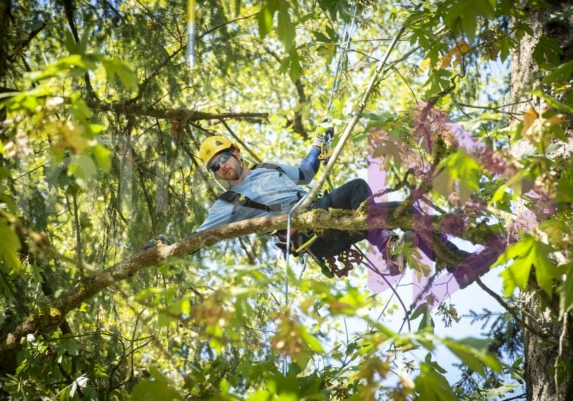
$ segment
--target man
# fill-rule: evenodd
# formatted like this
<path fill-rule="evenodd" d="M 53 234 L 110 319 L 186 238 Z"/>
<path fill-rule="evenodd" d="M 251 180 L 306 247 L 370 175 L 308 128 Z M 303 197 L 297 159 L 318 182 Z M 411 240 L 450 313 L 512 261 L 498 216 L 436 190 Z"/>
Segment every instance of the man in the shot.
<path fill-rule="evenodd" d="M 315 175 L 320 165 L 319 155 L 323 149 L 325 140 L 323 136 L 317 136 L 308 154 L 298 167 L 280 164 L 272 164 L 264 163 L 251 168 L 244 161 L 239 147 L 229 139 L 219 136 L 208 137 L 200 146 L 200 155 L 205 167 L 214 174 L 216 178 L 225 182 L 229 190 L 214 203 L 207 218 L 196 232 L 242 220 L 276 214 L 287 213 L 307 192 L 298 185 L 309 183 Z M 386 248 L 390 240 L 397 237 L 384 229 L 376 229 L 365 232 L 350 233 L 338 230 L 329 230 L 321 235 L 305 249 L 316 258 L 330 257 L 339 254 L 354 243 L 365 239 L 378 248 L 386 262 L 390 274 L 400 274 L 400 268 L 394 263 Z M 371 190 L 363 179 L 354 179 L 315 201 L 310 208 L 355 210 L 371 196 Z M 435 239 L 432 232 L 419 238 L 414 235 L 414 241 L 419 248 L 431 258 L 433 254 L 433 244 Z M 387 212 L 398 206 L 399 202 L 371 203 L 368 207 L 376 207 L 377 211 Z M 460 258 L 467 255 L 448 241 L 444 241 L 445 245 Z M 293 241 L 296 249 L 297 244 Z"/>
<path fill-rule="evenodd" d="M 206 219 L 196 231 L 197 232 L 251 218 L 287 213 L 308 192 L 298 185 L 310 183 L 320 166 L 319 156 L 332 135 L 332 131 L 327 131 L 324 136 L 317 136 L 308 154 L 297 167 L 287 165 L 264 163 L 251 167 L 244 162 L 239 146 L 222 136 L 211 136 L 200 145 L 200 155 L 205 167 L 228 186 L 228 190 L 215 201 Z M 431 259 L 436 260 L 437 249 L 448 254 L 449 263 L 437 259 L 437 264 L 451 272 L 462 289 L 485 273 L 503 250 L 496 238 L 492 239 L 480 253 L 472 254 L 459 249 L 442 234 L 434 232 L 432 228 L 433 216 L 425 214 L 413 206 L 410 211 L 415 223 L 414 231 L 405 232 L 404 237 Z M 317 239 L 304 249 L 296 251 L 306 251 L 318 260 L 338 255 L 356 242 L 366 239 L 379 250 L 386 263 L 386 269 L 378 269 L 389 275 L 402 274 L 402 268 L 387 249 L 391 240 L 398 236 L 385 229 L 378 228 L 362 232 L 349 232 L 337 230 L 328 230 L 320 234 Z M 310 208 L 355 210 L 366 201 L 369 215 L 384 216 L 399 206 L 400 202 L 375 203 L 371 199 L 371 190 L 363 179 L 354 179 L 313 202 Z"/>
<path fill-rule="evenodd" d="M 214 203 L 207 218 L 196 231 L 202 231 L 206 229 L 224 225 L 237 221 L 276 214 L 287 213 L 308 192 L 298 185 L 310 183 L 320 166 L 319 156 L 323 149 L 325 140 L 324 136 L 317 136 L 308 154 L 298 167 L 281 164 L 272 164 L 264 163 L 251 168 L 244 161 L 238 146 L 226 138 L 219 136 L 208 137 L 200 146 L 200 155 L 205 167 L 214 174 L 216 178 L 226 182 L 229 190 Z M 364 180 L 358 179 L 349 182 L 318 200 L 310 208 L 334 208 L 355 210 L 369 197 L 370 191 Z M 317 240 L 310 247 L 316 257 L 334 256 L 355 242 L 366 238 L 364 233 L 349 234 L 341 231 L 331 231 L 327 246 L 324 239 Z M 387 232 L 383 230 L 387 238 Z"/>

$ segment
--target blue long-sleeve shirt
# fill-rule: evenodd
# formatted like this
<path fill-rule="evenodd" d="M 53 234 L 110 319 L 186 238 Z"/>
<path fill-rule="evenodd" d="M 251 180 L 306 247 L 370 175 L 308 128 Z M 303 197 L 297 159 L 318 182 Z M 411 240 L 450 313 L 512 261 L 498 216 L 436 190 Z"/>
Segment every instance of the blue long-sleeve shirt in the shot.
<path fill-rule="evenodd" d="M 234 222 L 252 218 L 279 214 L 287 212 L 291 206 L 297 202 L 307 191 L 300 187 L 299 184 L 308 184 L 314 177 L 319 168 L 320 162 L 318 158 L 321 150 L 314 145 L 307 156 L 298 167 L 276 164 L 281 169 L 267 168 L 260 168 L 252 169 L 242 181 L 228 189 L 246 196 L 251 200 L 265 205 L 276 204 L 283 204 L 283 211 L 272 212 L 234 204 L 222 199 L 215 201 L 206 219 L 196 231 L 201 231 L 211 228 L 226 225 Z"/>

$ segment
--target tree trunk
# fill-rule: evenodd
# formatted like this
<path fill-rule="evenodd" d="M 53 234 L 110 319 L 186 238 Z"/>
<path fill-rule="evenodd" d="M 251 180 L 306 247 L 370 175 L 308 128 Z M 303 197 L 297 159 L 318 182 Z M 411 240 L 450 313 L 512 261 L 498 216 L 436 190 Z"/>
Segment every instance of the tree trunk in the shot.
<path fill-rule="evenodd" d="M 0 80 L 5 76 L 7 68 L 7 56 L 9 37 L 9 29 L 11 22 L 11 0 L 0 0 L 0 67 Z"/>
<path fill-rule="evenodd" d="M 522 293 L 521 298 L 525 324 L 524 332 L 525 368 L 525 378 L 528 401 L 566 401 L 573 400 L 573 377 L 571 365 L 573 358 L 573 339 L 571 323 L 572 318 L 558 319 L 558 303 L 551 299 L 543 299 L 543 294 L 532 278 L 529 290 Z M 548 8 L 529 8 L 525 22 L 533 29 L 532 34 L 524 36 L 512 55 L 511 78 L 511 93 L 514 101 L 513 112 L 521 115 L 531 107 L 540 114 L 546 108 L 541 99 L 524 93 L 524 90 L 540 89 L 543 74 L 534 55 L 534 50 L 540 38 L 544 36 L 558 40 L 562 50 L 561 63 L 573 60 L 573 17 L 559 18 L 561 14 L 569 11 L 573 6 L 573 0 L 559 1 L 548 1 Z M 522 154 L 524 149 L 518 145 L 512 149 L 516 155 Z M 566 128 L 570 139 L 573 125 Z"/>
<path fill-rule="evenodd" d="M 531 290 L 521 295 L 522 309 L 531 315 L 524 318 L 527 328 L 534 328 L 535 332 L 529 329 L 524 329 L 525 371 L 525 378 L 528 401 L 566 401 L 573 400 L 573 377 L 570 365 L 573 357 L 573 347 L 571 331 L 571 315 L 564 321 L 555 320 L 556 314 L 555 309 L 547 306 L 539 296 L 540 292 Z"/>

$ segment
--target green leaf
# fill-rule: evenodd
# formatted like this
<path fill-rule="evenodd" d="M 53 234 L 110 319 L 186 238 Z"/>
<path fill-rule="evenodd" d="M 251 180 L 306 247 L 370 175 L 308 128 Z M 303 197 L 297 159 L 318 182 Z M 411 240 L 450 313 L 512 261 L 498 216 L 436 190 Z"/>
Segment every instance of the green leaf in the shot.
<path fill-rule="evenodd" d="M 332 40 L 323 33 L 319 31 L 313 31 L 311 32 L 314 37 L 314 40 L 318 42 L 331 43 L 332 43 Z"/>
<path fill-rule="evenodd" d="M 289 76 L 292 81 L 292 82 L 296 82 L 298 79 L 300 75 L 302 68 L 300 61 L 300 59 L 298 53 L 295 48 L 291 52 L 291 61 L 289 71 Z"/>
<path fill-rule="evenodd" d="M 565 167 L 558 181 L 557 200 L 561 202 L 568 203 L 573 202 L 573 164 L 569 163 L 569 166 Z"/>
<path fill-rule="evenodd" d="M 536 251 L 536 260 L 534 264 L 537 281 L 540 287 L 549 295 L 553 294 L 553 287 L 555 279 L 557 279 L 561 277 L 563 271 L 562 267 L 557 266 L 550 257 L 550 254 L 555 250 L 550 246 L 541 242 L 537 242 Z"/>
<path fill-rule="evenodd" d="M 272 29 L 273 23 L 273 17 L 274 11 L 272 11 L 269 4 L 261 9 L 257 15 L 257 19 L 259 31 L 259 36 L 262 38 L 266 37 L 270 33 Z"/>
<path fill-rule="evenodd" d="M 6 194 L 0 193 L 0 203 L 3 203 L 11 213 L 16 213 L 18 209 L 17 203 L 15 199 L 11 196 Z"/>
<path fill-rule="evenodd" d="M 73 339 L 68 339 L 70 340 L 65 340 L 61 342 L 60 346 L 63 351 L 64 349 L 66 353 L 71 356 L 75 356 L 79 355 L 79 352 L 82 348 L 82 346 L 77 340 Z"/>
<path fill-rule="evenodd" d="M 456 401 L 457 399 L 451 389 L 447 380 L 443 375 L 436 372 L 432 364 L 422 363 L 420 365 L 420 374 L 415 379 L 416 391 L 424 401 Z"/>
<path fill-rule="evenodd" d="M 301 67 L 299 56 L 297 51 L 294 47 L 289 53 L 290 54 L 281 61 L 281 65 L 279 71 L 282 73 L 288 73 L 289 76 L 292 82 L 296 81 L 300 75 Z"/>
<path fill-rule="evenodd" d="M 112 166 L 111 151 L 104 146 L 99 144 L 93 147 L 92 150 L 95 159 L 99 167 L 103 169 L 105 172 L 109 172 Z"/>
<path fill-rule="evenodd" d="M 251 401 L 268 401 L 273 399 L 273 394 L 267 390 L 259 390 L 247 398 L 246 399 L 246 400 Z"/>
<path fill-rule="evenodd" d="M 179 316 L 180 315 L 189 315 L 191 310 L 191 304 L 189 299 L 188 298 L 184 298 L 173 302 L 169 305 L 167 309 L 170 314 L 173 315 Z"/>
<path fill-rule="evenodd" d="M 462 361 L 462 363 L 474 371 L 479 373 L 481 376 L 485 377 L 486 373 L 484 368 L 486 365 L 497 372 L 501 372 L 501 363 L 494 357 L 486 352 L 487 348 L 480 347 L 482 350 L 470 346 L 469 344 L 477 344 L 483 347 L 483 341 L 471 338 L 466 340 L 460 340 L 444 339 L 443 341 L 444 345 Z"/>
<path fill-rule="evenodd" d="M 500 185 L 491 198 L 489 202 L 491 205 L 506 198 L 509 188 L 512 188 L 511 194 L 512 192 L 515 196 L 522 193 L 522 187 L 524 179 L 524 172 L 520 171 L 514 175 L 504 184 Z"/>
<path fill-rule="evenodd" d="M 573 266 L 570 265 L 567 270 L 565 275 L 565 279 L 557 289 L 557 293 L 559 296 L 560 310 L 559 312 L 561 317 L 571 310 L 573 306 Z"/>
<path fill-rule="evenodd" d="M 554 218 L 544 221 L 539 224 L 539 229 L 545 232 L 548 236 L 548 242 L 554 244 L 561 242 L 565 238 L 569 237 L 572 233 L 566 221 L 557 218 Z"/>
<path fill-rule="evenodd" d="M 531 94 L 539 97 L 546 101 L 549 106 L 554 109 L 561 112 L 573 113 L 573 108 L 570 103 L 561 101 L 557 99 L 553 96 L 549 96 L 541 91 L 532 91 Z"/>
<path fill-rule="evenodd" d="M 20 260 L 18 255 L 18 251 L 21 245 L 20 241 L 17 235 L 13 230 L 6 219 L 0 217 L 0 238 L 3 240 L 0 240 L 0 257 L 8 266 L 14 270 L 17 270 L 20 266 Z"/>
<path fill-rule="evenodd" d="M 532 53 L 533 58 L 541 68 L 548 69 L 561 64 L 561 56 L 563 51 L 558 40 L 553 38 L 548 37 L 544 35 L 539 38 L 539 39 Z"/>
<path fill-rule="evenodd" d="M 497 0 L 476 0 L 474 4 L 476 8 L 477 14 L 482 16 L 487 19 L 492 19 L 496 18 L 495 8 L 497 4 Z M 467 6 L 466 2 L 463 4 Z"/>
<path fill-rule="evenodd" d="M 562 64 L 553 69 L 551 73 L 544 78 L 543 78 L 542 82 L 546 84 L 551 84 L 557 82 L 569 82 L 570 78 L 573 73 L 573 60 Z"/>
<path fill-rule="evenodd" d="M 526 289 L 528 284 L 532 268 L 535 267 L 535 271 L 538 284 L 547 294 L 552 294 L 553 280 L 561 275 L 562 271 L 552 261 L 549 256 L 553 249 L 552 247 L 536 240 L 531 236 L 527 235 L 519 242 L 509 247 L 499 260 L 502 263 L 513 260 L 513 263 L 500 274 L 503 279 L 503 285 L 505 292 L 505 296 L 510 296 L 516 288 Z"/>
<path fill-rule="evenodd" d="M 65 35 L 65 43 L 64 43 L 66 48 L 70 54 L 79 54 L 79 49 L 75 42 L 75 40 L 72 34 L 69 30 L 66 30 Z"/>
<path fill-rule="evenodd" d="M 133 89 L 137 88 L 137 81 L 134 69 L 130 64 L 122 60 L 116 59 L 112 59 L 105 57 L 100 57 L 101 61 L 103 65 L 110 80 L 117 76 L 121 82 L 125 87 L 129 89 Z"/>
<path fill-rule="evenodd" d="M 322 353 L 325 351 L 324 350 L 320 341 L 313 335 L 308 332 L 304 327 L 300 326 L 299 325 L 300 334 L 302 339 L 306 345 L 308 349 L 314 352 L 318 353 Z"/>
<path fill-rule="evenodd" d="M 48 65 L 40 71 L 30 73 L 30 78 L 39 81 L 55 77 L 69 76 L 70 77 L 81 76 L 88 70 L 95 70 L 98 66 L 96 57 L 92 56 L 84 56 L 77 54 L 72 54 L 72 55 L 58 59 L 55 63 Z"/>
<path fill-rule="evenodd" d="M 130 397 L 130 400 L 135 401 L 165 401 L 184 400 L 180 393 L 171 388 L 166 378 L 155 368 L 151 367 L 150 371 L 153 379 L 143 379 L 136 385 Z"/>
<path fill-rule="evenodd" d="M 281 0 L 278 15 L 278 23 L 277 32 L 278 38 L 284 46 L 286 51 L 289 53 L 294 46 L 295 40 L 295 27 L 290 18 L 288 7 L 288 3 Z"/>
<path fill-rule="evenodd" d="M 495 18 L 495 0 L 466 0 L 454 2 L 454 5 L 448 10 L 446 10 L 446 14 L 444 17 L 445 24 L 456 32 L 460 26 L 470 42 L 474 41 L 477 29 L 478 19 L 478 15 L 487 19 L 491 19 Z"/>
<path fill-rule="evenodd" d="M 345 22 L 349 22 L 352 17 L 352 13 L 349 9 L 349 2 L 342 0 L 319 0 L 319 5 L 321 9 L 329 13 L 330 17 L 334 20 L 340 19 Z"/>
<path fill-rule="evenodd" d="M 452 76 L 451 71 L 447 69 L 433 69 L 425 85 L 429 87 L 425 93 L 424 92 L 424 97 L 427 98 L 434 96 L 439 93 L 450 88 Z"/>
<path fill-rule="evenodd" d="M 478 162 L 472 157 L 460 150 L 450 155 L 439 163 L 437 170 L 438 174 L 434 177 L 433 184 L 436 189 L 446 197 L 454 190 L 454 184 L 457 180 L 459 184 L 459 196 L 461 201 L 464 202 L 469 199 L 471 193 L 479 190 L 479 180 L 481 176 L 481 168 Z"/>
<path fill-rule="evenodd" d="M 88 40 L 92 37 L 92 33 L 90 30 L 86 29 L 83 33 L 78 44 L 77 45 L 78 50 L 81 54 L 85 54 L 86 53 Z"/>
<path fill-rule="evenodd" d="M 433 332 L 435 327 L 435 324 L 432 318 L 432 316 L 430 312 L 426 311 L 426 312 L 422 314 L 422 318 L 419 324 L 418 331 L 422 331 Z"/>
<path fill-rule="evenodd" d="M 477 16 L 473 15 L 474 16 L 468 15 L 461 18 L 461 24 L 463 32 L 465 33 L 470 43 L 474 41 L 476 32 L 477 24 Z"/>
<path fill-rule="evenodd" d="M 93 113 L 82 98 L 77 94 L 71 95 L 71 109 L 73 116 L 81 122 L 84 126 L 89 127 L 88 119 L 93 118 Z"/>
<path fill-rule="evenodd" d="M 75 178 L 75 182 L 82 190 L 86 190 L 89 181 L 97 175 L 97 169 L 95 164 L 92 158 L 87 156 L 80 155 L 72 157 L 69 166 L 68 170 L 69 174 Z"/>

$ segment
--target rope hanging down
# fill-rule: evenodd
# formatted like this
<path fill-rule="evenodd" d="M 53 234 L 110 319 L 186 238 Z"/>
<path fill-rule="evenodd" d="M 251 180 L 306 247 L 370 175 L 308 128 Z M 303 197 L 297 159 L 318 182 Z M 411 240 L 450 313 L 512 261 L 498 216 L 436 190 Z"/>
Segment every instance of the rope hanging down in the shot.
<path fill-rule="evenodd" d="M 351 133 L 361 117 L 371 94 L 372 94 L 374 87 L 387 63 L 389 56 L 407 27 L 403 24 L 397 32 L 383 57 L 378 64 L 370 81 L 358 105 L 356 112 L 345 128 L 340 139 L 335 148 L 315 186 L 302 198 L 292 207 L 287 216 L 286 261 L 285 300 L 285 304 L 288 308 L 288 279 L 290 256 L 288 251 L 290 247 L 291 220 L 293 215 L 299 210 L 305 210 L 312 202 L 324 185 L 344 146 L 350 137 Z"/>
<path fill-rule="evenodd" d="M 291 219 L 293 214 L 299 209 L 303 210 L 307 208 L 311 203 L 323 186 L 335 163 L 358 121 L 361 117 L 366 106 L 367 102 L 380 75 L 386 64 L 390 54 L 396 45 L 401 36 L 405 30 L 405 26 L 402 26 L 397 33 L 390 44 L 384 56 L 380 61 L 363 96 L 353 117 L 344 129 L 340 140 L 336 146 L 317 183 L 310 192 L 292 207 L 288 214 L 287 223 L 287 250 L 290 243 L 290 239 Z M 287 251 L 287 269 L 288 267 L 289 257 Z"/>
<path fill-rule="evenodd" d="M 326 181 L 328 176 L 342 149 L 349 138 L 351 133 L 361 116 L 366 106 L 368 100 L 379 77 L 382 72 L 392 50 L 405 30 L 405 26 L 402 26 L 393 39 L 384 56 L 380 61 L 364 94 L 353 117 L 344 130 L 341 138 L 328 161 L 324 170 L 318 181 L 317 185 L 294 205 L 288 213 L 287 222 L 286 254 L 285 271 L 285 307 L 289 309 L 289 299 L 288 295 L 289 291 L 290 256 L 291 236 L 291 223 L 292 217 L 298 209 L 305 210 L 311 203 L 323 186 Z M 283 362 L 283 374 L 287 375 L 288 369 L 288 362 L 286 358 Z M 331 107 L 332 99 L 329 103 L 329 108 Z M 348 44 L 350 40 L 348 37 Z M 332 93 L 334 95 L 334 88 Z"/>
<path fill-rule="evenodd" d="M 366 90 L 363 95 L 353 116 L 345 128 L 340 139 L 335 148 L 330 159 L 324 169 L 322 174 L 319 178 L 317 183 L 312 189 L 301 204 L 297 208 L 304 210 L 310 205 L 324 184 L 343 148 L 363 113 L 369 98 L 383 70 L 392 51 L 405 30 L 405 25 L 403 25 L 396 34 L 389 46 L 384 56 L 378 64 Z"/>
<path fill-rule="evenodd" d="M 335 93 L 338 89 L 340 74 L 341 67 L 344 59 L 347 59 L 347 56 L 351 40 L 352 35 L 354 32 L 355 26 L 356 12 L 356 8 L 354 5 L 353 10 L 353 16 L 351 22 L 345 26 L 344 35 L 343 33 L 344 48 L 342 48 L 339 54 L 336 67 L 335 74 L 328 105 L 326 111 L 326 118 L 332 107 Z"/>
<path fill-rule="evenodd" d="M 329 102 L 326 111 L 327 116 L 331 109 L 335 93 L 338 89 L 338 85 L 340 78 L 340 72 L 343 60 L 347 55 L 355 25 L 356 13 L 356 8 L 354 5 L 353 16 L 351 22 L 345 26 L 343 37 L 344 43 L 344 47 L 339 53 L 332 87 Z M 286 254 L 285 271 L 286 269 L 285 286 L 285 304 L 288 308 L 288 277 L 290 257 L 291 237 L 292 228 L 291 227 L 292 216 L 303 202 L 308 206 L 311 202 L 305 200 L 310 199 L 308 193 L 298 201 L 290 210 L 287 217 Z M 324 157 L 324 148 L 321 152 L 320 158 L 326 162 L 331 153 L 331 149 L 328 149 L 328 155 Z M 311 191 L 313 197 L 315 197 L 317 192 L 315 191 Z"/>
<path fill-rule="evenodd" d="M 195 40 L 196 36 L 195 31 L 195 0 L 188 0 L 187 15 L 187 38 L 186 59 L 190 68 L 193 69 L 195 64 Z"/>

